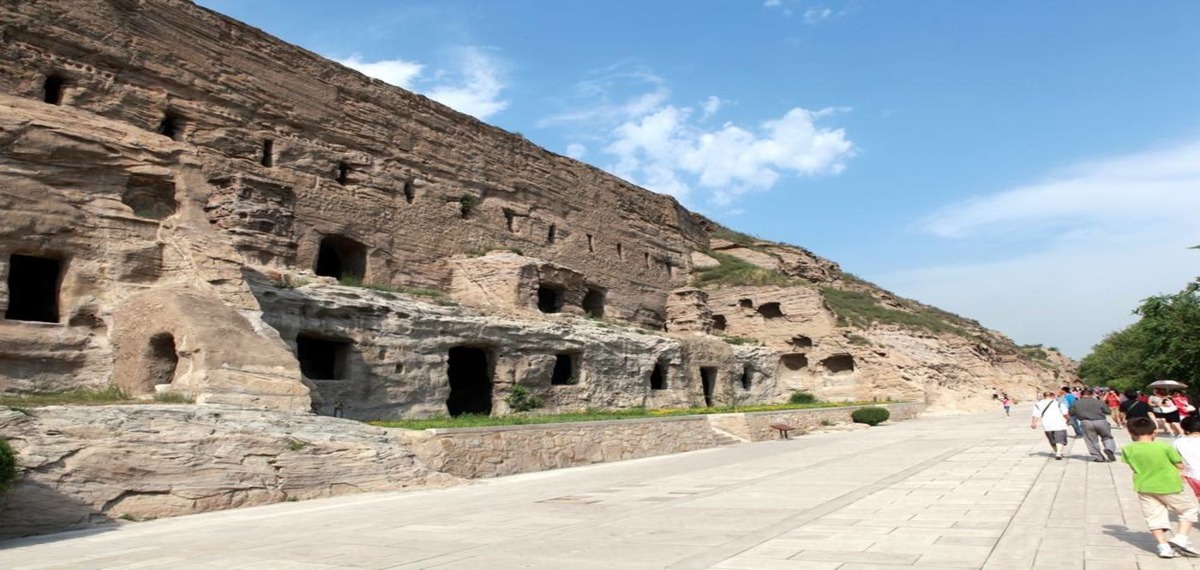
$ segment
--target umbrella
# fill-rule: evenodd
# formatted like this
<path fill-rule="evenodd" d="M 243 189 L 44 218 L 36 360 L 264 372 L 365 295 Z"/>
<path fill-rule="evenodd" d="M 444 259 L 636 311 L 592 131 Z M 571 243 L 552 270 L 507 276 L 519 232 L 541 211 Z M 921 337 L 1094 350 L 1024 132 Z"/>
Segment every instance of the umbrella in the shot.
<path fill-rule="evenodd" d="M 1147 385 L 1148 388 L 1182 389 L 1187 388 L 1187 384 L 1173 380 L 1158 380 Z"/>

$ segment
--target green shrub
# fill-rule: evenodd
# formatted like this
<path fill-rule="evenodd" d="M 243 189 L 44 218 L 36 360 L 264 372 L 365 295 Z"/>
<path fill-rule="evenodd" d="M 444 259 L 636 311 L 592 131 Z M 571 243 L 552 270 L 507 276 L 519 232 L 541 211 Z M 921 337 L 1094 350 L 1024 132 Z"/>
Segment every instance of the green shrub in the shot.
<path fill-rule="evenodd" d="M 870 426 L 874 426 L 885 421 L 890 418 L 890 413 L 888 409 L 881 407 L 870 406 L 858 409 L 851 413 L 851 418 L 853 422 L 866 424 Z"/>
<path fill-rule="evenodd" d="M 505 400 L 509 407 L 516 412 L 525 412 L 542 407 L 543 403 L 541 399 L 531 394 L 528 389 L 523 386 L 515 385 L 510 390 Z"/>
<path fill-rule="evenodd" d="M 884 306 L 871 294 L 865 291 L 840 289 L 833 287 L 822 287 L 821 291 L 828 306 L 837 315 L 839 326 L 853 326 L 866 329 L 873 322 L 897 325 L 912 329 L 921 329 L 935 333 L 949 333 L 970 338 L 970 333 L 962 327 L 967 321 L 951 313 L 911 302 L 902 302 L 908 311 Z"/>
<path fill-rule="evenodd" d="M 16 453 L 11 447 L 6 440 L 0 438 L 0 492 L 9 490 L 12 486 L 16 479 L 17 475 Z"/>
<path fill-rule="evenodd" d="M 473 194 L 468 193 L 461 196 L 459 200 L 460 208 L 460 213 L 462 218 L 468 218 L 473 210 L 477 205 L 479 200 L 478 197 Z"/>
<path fill-rule="evenodd" d="M 814 403 L 818 400 L 815 396 L 807 392 L 801 391 L 797 391 L 792 393 L 789 399 L 789 403 L 794 404 L 809 404 Z"/>
<path fill-rule="evenodd" d="M 190 404 L 195 403 L 195 398 L 192 396 L 187 394 L 175 392 L 157 392 L 153 395 L 153 399 L 156 403 L 175 404 Z"/>
<path fill-rule="evenodd" d="M 862 336 L 854 334 L 848 334 L 847 339 L 850 344 L 863 346 L 871 344 L 870 340 Z"/>
<path fill-rule="evenodd" d="M 802 285 L 803 281 L 790 277 L 778 271 L 760 267 L 729 254 L 715 252 L 711 255 L 721 264 L 715 267 L 697 271 L 693 282 L 693 286 L 702 287 L 708 285 L 761 286 L 767 285 L 778 286 Z"/>
<path fill-rule="evenodd" d="M 721 336 L 722 340 L 727 343 L 733 345 L 753 345 L 760 344 L 758 340 L 753 338 L 732 336 Z"/>

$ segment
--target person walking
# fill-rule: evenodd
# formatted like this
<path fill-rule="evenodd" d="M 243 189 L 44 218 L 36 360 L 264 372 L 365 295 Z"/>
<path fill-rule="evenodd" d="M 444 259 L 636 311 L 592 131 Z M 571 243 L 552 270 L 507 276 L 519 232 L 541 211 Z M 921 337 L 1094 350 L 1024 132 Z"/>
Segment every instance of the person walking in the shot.
<path fill-rule="evenodd" d="M 1119 409 L 1122 400 L 1115 389 L 1109 389 L 1105 392 L 1103 400 L 1112 413 L 1111 416 L 1117 427 L 1123 427 L 1123 422 L 1122 415 Z"/>
<path fill-rule="evenodd" d="M 1010 417 L 1010 412 L 1012 404 L 1012 401 L 1006 393 L 1002 395 L 1001 401 L 1006 417 Z"/>
<path fill-rule="evenodd" d="M 1167 395 L 1166 391 L 1157 387 L 1154 391 L 1154 395 L 1150 397 L 1149 402 L 1154 416 L 1160 420 L 1165 424 L 1165 430 L 1168 436 L 1183 436 L 1183 430 L 1180 424 L 1181 419 L 1179 410 L 1172 399 Z"/>
<path fill-rule="evenodd" d="M 1043 398 L 1033 405 L 1030 429 L 1036 429 L 1040 422 L 1057 461 L 1063 459 L 1062 450 L 1067 446 L 1067 436 L 1068 408 L 1055 398 L 1055 392 L 1043 392 Z"/>
<path fill-rule="evenodd" d="M 1157 543 L 1157 555 L 1163 558 L 1173 558 L 1176 550 L 1186 555 L 1195 556 L 1200 554 L 1191 543 L 1189 534 L 1200 513 L 1200 505 L 1190 486 L 1184 485 L 1180 472 L 1184 465 L 1184 459 L 1176 449 L 1162 442 L 1155 441 L 1156 424 L 1151 418 L 1132 418 L 1127 421 L 1127 429 L 1133 441 L 1122 448 L 1122 460 L 1129 465 L 1133 473 L 1133 485 L 1147 524 Z M 1170 529 L 1169 511 L 1174 511 L 1179 518 L 1178 530 L 1170 540 L 1165 536 Z"/>
<path fill-rule="evenodd" d="M 1151 413 L 1150 405 L 1141 397 L 1139 392 L 1131 389 L 1124 393 L 1126 400 L 1120 404 L 1119 409 L 1126 425 L 1130 419 L 1140 417 L 1150 417 Z"/>
<path fill-rule="evenodd" d="M 1069 386 L 1062 386 L 1059 393 L 1059 397 L 1064 406 L 1068 409 L 1073 405 L 1078 398 L 1076 394 L 1072 392 Z M 1082 426 L 1078 420 L 1072 417 L 1069 421 L 1077 439 L 1083 436 Z"/>
<path fill-rule="evenodd" d="M 1109 462 L 1116 461 L 1116 446 L 1110 430 L 1110 425 L 1108 421 L 1110 410 L 1106 404 L 1095 397 L 1094 391 L 1090 388 L 1085 388 L 1081 393 L 1081 397 L 1069 407 L 1070 416 L 1080 423 L 1083 431 L 1083 436 L 1086 446 L 1094 461 L 1099 462 Z"/>

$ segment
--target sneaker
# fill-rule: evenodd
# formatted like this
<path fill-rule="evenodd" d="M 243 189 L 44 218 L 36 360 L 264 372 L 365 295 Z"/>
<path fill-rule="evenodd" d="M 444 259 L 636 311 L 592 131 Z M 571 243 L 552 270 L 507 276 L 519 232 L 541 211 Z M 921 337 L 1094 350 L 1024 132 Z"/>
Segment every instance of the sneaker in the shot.
<path fill-rule="evenodd" d="M 1171 544 L 1165 544 L 1161 543 L 1157 545 L 1157 555 L 1162 558 L 1173 558 L 1175 554 L 1174 550 Z"/>
<path fill-rule="evenodd" d="M 1189 537 L 1183 536 L 1176 536 L 1169 540 L 1168 543 L 1172 548 L 1187 556 L 1200 556 L 1200 551 L 1197 551 L 1190 541 Z"/>
<path fill-rule="evenodd" d="M 1062 460 L 1063 458 L 1064 457 L 1060 454 L 1056 454 L 1055 457 L 1056 460 Z"/>
<path fill-rule="evenodd" d="M 1116 461 L 1116 457 L 1114 451 L 1109 449 L 1104 449 L 1104 453 L 1107 458 L 1109 462 L 1114 462 Z"/>

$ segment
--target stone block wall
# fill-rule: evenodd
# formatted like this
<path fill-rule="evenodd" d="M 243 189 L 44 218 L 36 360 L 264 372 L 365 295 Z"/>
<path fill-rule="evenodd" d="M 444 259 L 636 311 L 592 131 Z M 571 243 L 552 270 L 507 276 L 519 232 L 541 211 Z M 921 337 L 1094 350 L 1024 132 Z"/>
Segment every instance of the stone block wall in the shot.
<path fill-rule="evenodd" d="M 706 416 L 692 416 L 628 420 L 496 427 L 390 431 L 410 448 L 423 463 L 438 471 L 465 478 L 482 478 L 662 455 L 710 448 L 738 443 L 743 434 L 754 441 L 764 441 L 778 438 L 777 432 L 768 426 L 772 423 L 788 423 L 802 433 L 821 427 L 821 421 L 847 423 L 855 407 L 846 407 Z M 924 406 L 914 403 L 880 404 L 892 411 L 891 422 L 915 418 Z"/>

